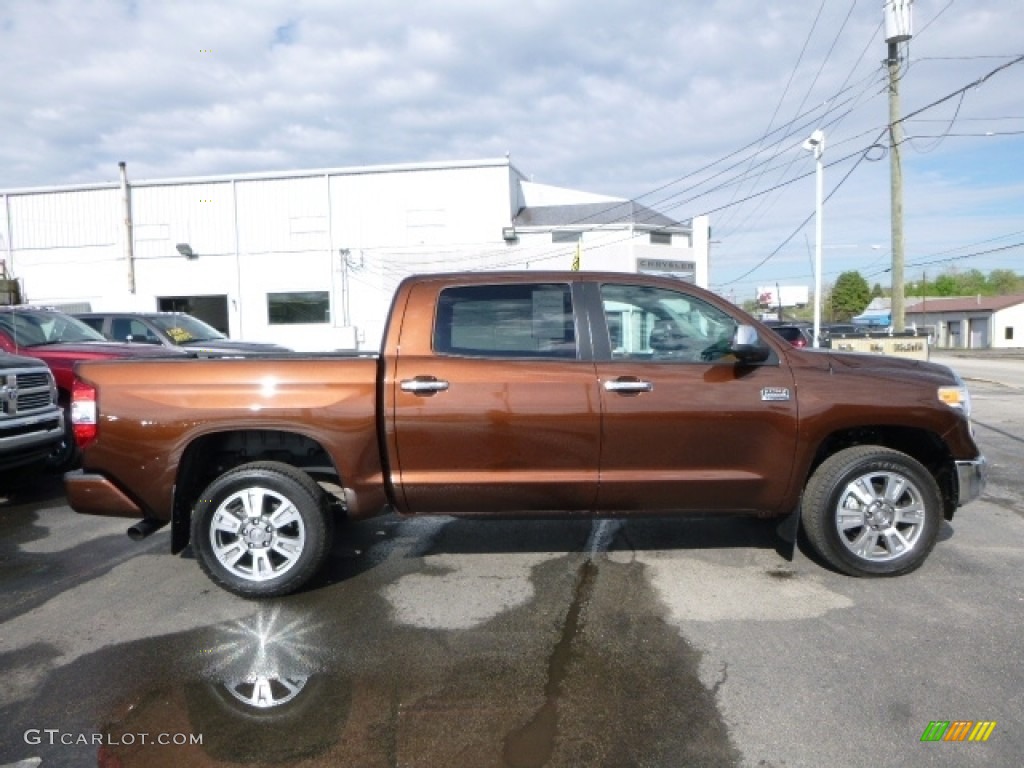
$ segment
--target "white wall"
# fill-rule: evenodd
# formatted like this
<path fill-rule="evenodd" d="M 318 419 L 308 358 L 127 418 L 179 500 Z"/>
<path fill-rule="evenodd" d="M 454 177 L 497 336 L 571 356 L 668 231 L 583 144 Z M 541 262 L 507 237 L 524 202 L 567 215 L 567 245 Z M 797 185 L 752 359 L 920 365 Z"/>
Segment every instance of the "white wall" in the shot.
<path fill-rule="evenodd" d="M 1024 348 L 1024 303 L 998 311 L 993 314 L 991 344 L 993 348 Z M 1013 339 L 1006 339 L 1006 328 L 1013 328 Z"/>
<path fill-rule="evenodd" d="M 426 163 L 417 165 L 131 183 L 134 283 L 132 291 L 120 186 L 114 183 L 95 187 L 4 194 L 11 224 L 7 239 L 8 268 L 23 282 L 29 302 L 90 305 L 101 310 L 155 310 L 160 296 L 226 295 L 230 336 L 237 339 L 274 341 L 299 350 L 354 348 L 356 325 L 361 349 L 377 349 L 392 296 L 401 279 L 411 273 L 492 269 L 570 269 L 577 248 L 574 243 L 552 243 L 550 231 L 522 233 L 517 241 L 506 242 L 501 234 L 524 203 L 599 201 L 613 198 L 527 183 L 506 159 L 449 164 Z M 635 272 L 637 257 L 698 261 L 698 283 L 706 286 L 707 260 L 683 235 L 674 235 L 672 246 L 651 246 L 648 233 L 624 226 L 587 230 L 582 241 L 582 269 Z M 329 322 L 298 325 L 269 325 L 267 293 L 326 291 L 330 304 Z M 188 243 L 196 258 L 185 258 L 176 245 Z"/>

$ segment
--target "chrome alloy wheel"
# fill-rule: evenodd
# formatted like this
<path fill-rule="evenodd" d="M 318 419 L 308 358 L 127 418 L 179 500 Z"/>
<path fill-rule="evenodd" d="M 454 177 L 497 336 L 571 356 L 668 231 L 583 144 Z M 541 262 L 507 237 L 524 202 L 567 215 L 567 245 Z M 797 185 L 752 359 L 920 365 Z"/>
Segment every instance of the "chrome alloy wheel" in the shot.
<path fill-rule="evenodd" d="M 286 496 L 266 488 L 250 487 L 231 494 L 215 509 L 209 535 L 213 553 L 219 563 L 234 576 L 250 581 L 265 581 L 285 574 L 296 564 L 306 545 L 306 532 L 301 515 L 294 505 Z"/>
<path fill-rule="evenodd" d="M 236 700 L 247 707 L 263 710 L 271 709 L 288 703 L 294 699 L 301 693 L 307 682 L 307 677 L 273 677 L 262 675 L 255 675 L 242 680 L 225 683 L 225 687 L 231 696 Z"/>
<path fill-rule="evenodd" d="M 873 562 L 886 562 L 904 555 L 913 549 L 924 531 L 926 515 L 923 493 L 906 475 L 889 471 L 871 471 L 850 481 L 840 493 L 835 511 L 835 524 L 841 542 L 856 557 Z"/>

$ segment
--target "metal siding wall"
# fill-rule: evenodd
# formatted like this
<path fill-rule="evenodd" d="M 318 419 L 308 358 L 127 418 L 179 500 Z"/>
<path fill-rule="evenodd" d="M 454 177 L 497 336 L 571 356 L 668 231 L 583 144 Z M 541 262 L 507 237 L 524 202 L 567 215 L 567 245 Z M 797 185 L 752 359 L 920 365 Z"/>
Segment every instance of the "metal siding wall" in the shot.
<path fill-rule="evenodd" d="M 132 188 L 132 211 L 136 261 L 165 258 L 184 259 L 176 250 L 177 243 L 188 243 L 197 255 L 228 255 L 234 253 L 234 212 L 230 182 L 157 186 L 140 186 Z"/>
<path fill-rule="evenodd" d="M 22 194 L 9 196 L 11 254 L 8 266 L 23 283 L 26 300 L 38 303 L 71 301 L 115 286 L 126 290 L 128 271 L 123 256 L 123 232 L 120 228 L 120 196 L 118 188 L 106 189 Z"/>
<path fill-rule="evenodd" d="M 117 246 L 121 241 L 119 225 L 123 218 L 119 215 L 120 195 L 117 189 L 38 193 L 11 196 L 11 235 L 14 248 L 23 251 L 39 249 L 74 248 L 101 246 Z"/>
<path fill-rule="evenodd" d="M 332 222 L 335 247 L 350 249 L 348 273 L 350 316 L 365 337 L 365 348 L 377 348 L 392 295 L 400 279 L 412 273 L 509 267 L 510 250 L 501 237 L 502 227 L 509 225 L 509 169 L 505 166 L 473 168 L 446 168 L 332 176 L 331 181 Z M 517 252 L 515 266 L 522 262 Z"/>
<path fill-rule="evenodd" d="M 328 225 L 327 186 L 323 176 L 294 179 L 273 179 L 237 182 L 239 231 L 239 249 L 242 254 L 306 252 L 311 251 L 325 251 L 329 248 Z"/>
<path fill-rule="evenodd" d="M 244 337 L 277 342 L 301 350 L 337 348 L 343 346 L 337 327 L 341 317 L 340 299 L 333 275 L 333 256 L 331 248 L 327 176 L 319 175 L 302 178 L 270 179 L 237 182 L 239 251 L 238 274 L 241 333 Z M 270 326 L 268 320 L 268 293 L 301 291 L 327 291 L 331 305 L 331 323 L 293 326 Z"/>

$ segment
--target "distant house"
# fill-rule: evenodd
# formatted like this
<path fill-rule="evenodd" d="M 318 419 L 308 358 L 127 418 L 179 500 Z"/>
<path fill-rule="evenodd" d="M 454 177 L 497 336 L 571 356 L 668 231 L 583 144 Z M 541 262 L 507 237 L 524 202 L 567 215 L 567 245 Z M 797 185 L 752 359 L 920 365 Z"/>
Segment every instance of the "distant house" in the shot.
<path fill-rule="evenodd" d="M 933 329 L 934 346 L 940 348 L 992 348 L 997 349 L 1024 348 L 1024 294 L 1017 295 L 940 298 L 924 298 L 912 302 L 908 299 L 905 311 L 906 324 Z"/>
<path fill-rule="evenodd" d="M 891 324 L 891 299 L 882 297 L 875 297 L 865 309 L 862 313 L 851 318 L 852 322 L 856 325 L 872 328 L 888 328 Z"/>

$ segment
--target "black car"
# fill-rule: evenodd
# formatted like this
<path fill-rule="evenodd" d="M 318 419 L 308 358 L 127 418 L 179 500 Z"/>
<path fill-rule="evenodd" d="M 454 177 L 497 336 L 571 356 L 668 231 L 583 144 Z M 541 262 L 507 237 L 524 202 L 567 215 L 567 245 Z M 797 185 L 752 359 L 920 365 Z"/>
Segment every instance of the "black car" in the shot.
<path fill-rule="evenodd" d="M 793 325 L 780 324 L 771 326 L 772 330 L 787 341 L 794 347 L 805 348 L 813 346 L 813 332 L 812 328 L 808 326 L 792 324 Z"/>
<path fill-rule="evenodd" d="M 136 343 L 159 345 L 204 356 L 225 356 L 284 353 L 292 351 L 280 345 L 270 343 L 248 342 L 231 339 L 207 324 L 191 315 L 181 312 L 122 313 L 110 312 L 95 312 L 91 313 L 76 313 L 75 317 L 95 329 L 108 339 Z"/>

